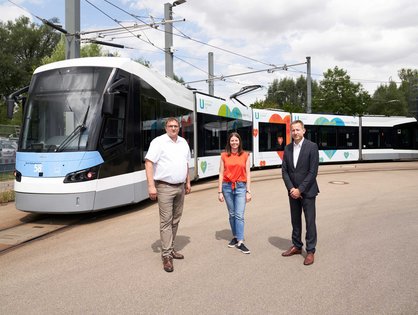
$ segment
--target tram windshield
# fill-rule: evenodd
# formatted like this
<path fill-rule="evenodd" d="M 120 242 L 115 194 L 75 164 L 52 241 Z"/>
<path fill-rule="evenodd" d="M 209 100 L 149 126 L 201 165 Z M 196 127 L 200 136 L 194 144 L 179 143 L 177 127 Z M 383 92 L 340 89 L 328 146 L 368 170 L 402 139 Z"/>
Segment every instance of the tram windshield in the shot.
<path fill-rule="evenodd" d="M 29 152 L 57 152 L 87 150 L 92 126 L 94 126 L 93 120 L 100 116 L 101 111 L 100 101 L 112 70 L 111 68 L 86 67 L 73 67 L 56 69 L 39 73 L 34 75 L 29 92 L 29 96 L 26 105 L 21 141 L 19 150 Z"/>

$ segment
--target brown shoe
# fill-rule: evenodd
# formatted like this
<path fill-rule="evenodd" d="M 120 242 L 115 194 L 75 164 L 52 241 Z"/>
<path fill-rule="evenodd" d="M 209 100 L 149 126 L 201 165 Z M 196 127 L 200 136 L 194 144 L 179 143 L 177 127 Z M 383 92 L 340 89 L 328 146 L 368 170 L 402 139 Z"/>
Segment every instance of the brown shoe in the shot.
<path fill-rule="evenodd" d="M 282 253 L 282 256 L 287 257 L 292 256 L 297 254 L 301 254 L 302 250 L 296 247 L 297 246 L 293 246 L 291 247 L 286 251 Z"/>
<path fill-rule="evenodd" d="M 309 251 L 304 261 L 304 265 L 310 265 L 314 263 L 314 253 L 310 252 Z"/>
<path fill-rule="evenodd" d="M 174 249 L 172 252 L 172 254 L 171 254 L 174 259 L 184 259 L 184 255 L 180 254 L 182 253 L 176 252 Z"/>
<path fill-rule="evenodd" d="M 174 270 L 172 258 L 171 256 L 166 256 L 162 258 L 163 260 L 163 267 L 166 272 L 172 272 Z"/>

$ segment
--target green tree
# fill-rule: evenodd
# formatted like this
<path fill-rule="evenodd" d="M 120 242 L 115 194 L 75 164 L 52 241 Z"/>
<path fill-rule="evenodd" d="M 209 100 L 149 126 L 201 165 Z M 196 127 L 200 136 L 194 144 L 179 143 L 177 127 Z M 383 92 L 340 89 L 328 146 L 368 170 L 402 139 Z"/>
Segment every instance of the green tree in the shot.
<path fill-rule="evenodd" d="M 174 73 L 173 78 L 174 80 L 182 84 L 186 83 L 184 82 L 186 81 L 182 78 L 184 77 L 178 76 L 175 74 Z"/>
<path fill-rule="evenodd" d="M 337 66 L 333 69 L 329 69 L 324 74 L 324 79 L 320 81 L 318 94 L 313 97 L 312 108 L 313 112 L 318 113 L 342 114 L 349 115 L 360 115 L 364 114 L 370 102 L 370 95 L 363 88 L 360 84 L 353 83 L 345 70 L 337 68 Z"/>
<path fill-rule="evenodd" d="M 415 116 L 418 120 L 418 69 L 404 69 L 404 68 L 398 71 L 399 78 L 401 79 L 401 84 L 399 89 L 403 94 L 406 101 L 408 105 L 408 110 L 411 116 Z"/>
<path fill-rule="evenodd" d="M 408 115 L 407 101 L 404 94 L 397 86 L 395 82 L 392 82 L 388 85 L 381 85 L 377 88 L 369 105 L 367 111 L 369 114 L 384 115 L 389 116 L 404 115 Z"/>
<path fill-rule="evenodd" d="M 91 44 L 87 44 L 81 45 L 80 52 L 80 56 L 83 57 L 90 57 L 105 56 L 112 55 L 110 56 L 116 57 L 120 55 L 116 52 L 110 53 L 109 51 L 105 50 L 103 50 L 101 46 L 95 43 L 89 43 Z"/>
<path fill-rule="evenodd" d="M 280 80 L 276 79 L 269 85 L 266 97 L 264 101 L 265 104 L 257 103 L 251 106 L 255 108 L 275 108 L 290 112 L 306 112 L 307 100 L 307 79 L 303 76 L 301 76 L 295 80 L 291 78 L 285 78 Z M 314 95 L 318 90 L 318 85 L 316 81 L 312 81 L 312 94 Z"/>
<path fill-rule="evenodd" d="M 151 66 L 152 66 L 150 61 L 147 60 L 142 57 L 136 59 L 133 61 L 135 61 L 149 68 L 151 68 Z"/>
<path fill-rule="evenodd" d="M 42 59 L 46 56 L 50 55 L 61 36 L 55 33 L 51 28 L 44 25 L 39 26 L 32 22 L 26 17 L 20 17 L 14 21 L 0 22 L 0 94 L 1 98 L 0 103 L 0 123 L 5 124 L 13 124 L 17 121 L 20 125 L 19 112 L 11 122 L 7 117 L 6 112 L 7 110 L 4 101 L 5 97 L 28 84 L 35 68 L 42 64 Z M 56 19 L 52 19 L 51 22 L 56 22 Z"/>
<path fill-rule="evenodd" d="M 112 55 L 113 56 L 118 56 L 118 53 L 116 52 L 111 53 L 106 50 L 103 50 L 101 46 L 95 43 L 91 43 L 89 44 L 85 44 L 81 46 L 80 51 L 80 57 L 91 57 Z M 65 60 L 65 37 L 66 36 L 62 35 L 60 40 L 57 44 L 54 50 L 51 55 L 46 57 L 42 59 L 42 64 L 46 64 L 58 61 Z"/>
<path fill-rule="evenodd" d="M 263 100 L 256 100 L 255 102 L 250 105 L 250 107 L 260 109 L 277 109 L 277 103 L 271 102 L 273 101 Z"/>

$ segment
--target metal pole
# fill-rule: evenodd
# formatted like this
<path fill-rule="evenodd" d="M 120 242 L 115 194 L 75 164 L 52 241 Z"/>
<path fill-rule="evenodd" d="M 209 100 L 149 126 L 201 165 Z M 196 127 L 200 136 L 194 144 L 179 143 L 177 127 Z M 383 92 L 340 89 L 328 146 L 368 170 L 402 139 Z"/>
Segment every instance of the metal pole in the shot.
<path fill-rule="evenodd" d="M 311 57 L 307 56 L 309 57 L 306 57 L 307 61 L 307 109 L 307 113 L 311 113 L 312 111 L 312 96 L 311 83 L 312 85 L 311 78 Z"/>
<path fill-rule="evenodd" d="M 359 118 L 359 161 L 361 161 L 363 160 L 362 155 L 363 144 L 362 129 L 362 115 L 360 115 Z"/>
<path fill-rule="evenodd" d="M 214 57 L 213 52 L 209 52 L 208 55 L 208 91 L 209 95 L 214 95 Z"/>
<path fill-rule="evenodd" d="M 170 78 L 174 78 L 173 65 L 173 54 L 172 50 L 173 42 L 173 38 L 172 15 L 172 4 L 170 3 L 165 3 L 164 6 L 164 14 L 165 24 L 164 22 L 165 30 L 165 72 L 166 76 Z"/>
<path fill-rule="evenodd" d="M 80 56 L 80 0 L 65 0 L 65 13 L 66 27 L 65 27 L 69 34 L 65 35 L 66 37 L 65 54 L 65 58 L 68 59 L 79 58 Z"/>

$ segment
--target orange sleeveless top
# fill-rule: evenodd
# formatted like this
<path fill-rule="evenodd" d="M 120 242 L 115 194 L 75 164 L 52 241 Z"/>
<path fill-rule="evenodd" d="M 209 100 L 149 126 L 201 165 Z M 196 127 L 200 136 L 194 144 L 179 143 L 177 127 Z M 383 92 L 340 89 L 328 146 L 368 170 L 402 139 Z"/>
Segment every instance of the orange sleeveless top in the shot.
<path fill-rule="evenodd" d="M 244 152 L 239 156 L 238 154 L 231 153 L 230 157 L 226 152 L 221 152 L 221 158 L 224 163 L 223 182 L 230 182 L 233 184 L 232 187 L 234 190 L 236 182 L 246 182 L 247 180 L 246 165 L 249 154 L 250 153 Z"/>

